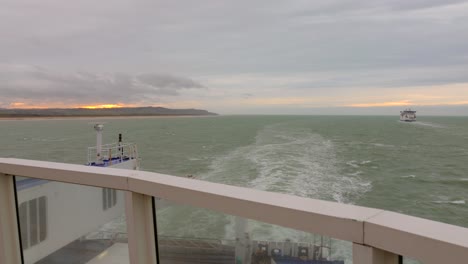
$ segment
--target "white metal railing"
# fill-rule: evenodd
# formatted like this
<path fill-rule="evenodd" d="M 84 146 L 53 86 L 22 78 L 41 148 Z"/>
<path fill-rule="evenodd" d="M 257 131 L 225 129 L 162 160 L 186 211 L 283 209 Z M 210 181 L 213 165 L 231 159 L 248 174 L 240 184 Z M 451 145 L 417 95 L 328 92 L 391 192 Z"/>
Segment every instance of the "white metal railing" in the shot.
<path fill-rule="evenodd" d="M 0 235 L 0 263 L 16 263 L 14 262 L 1 262 L 9 257 L 7 250 L 16 242 L 10 238 L 15 235 L 10 231 L 12 223 L 7 216 L 11 211 L 11 187 L 8 182 L 2 179 L 13 175 L 85 185 L 123 190 L 130 194 L 126 201 L 130 256 L 132 263 L 154 263 L 151 256 L 143 256 L 154 247 L 154 236 L 147 234 L 153 221 L 148 210 L 152 210 L 148 197 L 153 196 L 179 203 L 214 210 L 233 215 L 283 226 L 353 242 L 353 255 L 354 263 L 397 263 L 397 255 L 404 255 L 428 263 L 468 263 L 468 229 L 460 227 L 383 210 L 311 199 L 232 186 L 142 171 L 134 171 L 28 160 L 0 158 L 0 207 Z"/>
<path fill-rule="evenodd" d="M 100 155 L 101 160 L 107 160 L 111 165 L 114 158 L 119 158 L 120 160 L 125 159 L 138 159 L 137 149 L 136 144 L 132 143 L 111 143 L 109 144 L 105 144 L 100 147 L 101 154 Z M 96 153 L 98 148 L 96 146 L 92 147 L 88 147 L 87 156 L 88 159 L 87 164 L 89 165 L 97 161 L 97 157 Z"/>

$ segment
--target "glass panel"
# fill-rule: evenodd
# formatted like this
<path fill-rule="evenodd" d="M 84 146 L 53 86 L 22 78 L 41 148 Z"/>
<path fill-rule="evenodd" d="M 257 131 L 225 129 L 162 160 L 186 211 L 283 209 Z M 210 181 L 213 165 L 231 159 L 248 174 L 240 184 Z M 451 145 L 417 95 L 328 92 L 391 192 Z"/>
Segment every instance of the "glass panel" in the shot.
<path fill-rule="evenodd" d="M 107 208 L 111 208 L 112 206 L 112 193 L 110 189 L 106 189 L 107 193 Z"/>
<path fill-rule="evenodd" d="M 112 206 L 115 206 L 117 202 L 117 194 L 116 190 L 112 190 L 112 199 L 113 201 Z"/>
<path fill-rule="evenodd" d="M 103 188 L 102 191 L 102 198 L 103 206 L 103 210 L 106 210 L 108 208 L 107 205 L 107 199 L 106 188 Z"/>
<path fill-rule="evenodd" d="M 407 257 L 403 257 L 403 264 L 423 264 L 422 262 L 412 259 L 411 259 Z"/>
<path fill-rule="evenodd" d="M 177 204 L 161 199 L 155 198 L 159 256 L 161 264 L 180 263 L 225 263 L 248 264 L 273 263 L 273 259 L 277 264 L 294 263 L 348 264 L 352 263 L 352 243 L 291 229 L 204 209 Z"/>
<path fill-rule="evenodd" d="M 22 246 L 23 249 L 27 249 L 29 246 L 29 237 L 28 235 L 29 231 L 29 227 L 27 224 L 28 220 L 28 216 L 27 209 L 28 209 L 27 202 L 23 202 L 19 207 L 19 211 L 20 225 L 22 227 L 20 231 L 21 234 Z"/>
<path fill-rule="evenodd" d="M 25 264 L 60 264 L 64 263 L 85 264 L 114 264 L 129 263 L 129 258 L 124 205 L 123 192 L 109 189 L 106 192 L 101 188 L 34 179 L 25 179 L 17 182 L 17 189 L 19 208 L 20 226 Z M 107 200 L 108 193 L 115 197 L 117 202 L 112 207 L 104 210 L 102 201 L 104 192 Z"/>
<path fill-rule="evenodd" d="M 30 235 L 29 233 L 30 239 L 30 245 L 33 246 L 37 244 L 38 242 L 38 235 L 37 237 L 38 231 L 37 211 L 37 199 L 33 199 L 28 202 L 29 206 L 29 216 L 30 224 L 29 222 Z"/>
<path fill-rule="evenodd" d="M 44 196 L 39 198 L 39 231 L 40 231 L 39 235 L 39 239 L 41 242 L 45 240 L 47 232 L 47 214 L 46 201 L 46 197 Z"/>

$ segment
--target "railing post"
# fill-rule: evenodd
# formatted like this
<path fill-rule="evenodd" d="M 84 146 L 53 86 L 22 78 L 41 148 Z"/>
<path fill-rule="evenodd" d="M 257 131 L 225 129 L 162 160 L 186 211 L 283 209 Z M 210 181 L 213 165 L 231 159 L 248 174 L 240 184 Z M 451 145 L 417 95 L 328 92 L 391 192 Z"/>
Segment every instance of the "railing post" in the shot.
<path fill-rule="evenodd" d="M 353 243 L 353 264 L 399 264 L 399 260 L 398 255 L 393 253 L 382 250 L 364 245 Z"/>
<path fill-rule="evenodd" d="M 128 237 L 130 261 L 131 264 L 157 264 L 156 251 L 156 247 L 154 227 L 152 197 L 138 193 L 126 192 L 126 213 Z"/>
<path fill-rule="evenodd" d="M 21 264 L 21 250 L 20 246 L 18 221 L 17 216 L 15 194 L 14 178 L 13 176 L 0 173 L 0 263 L 17 264 Z"/>

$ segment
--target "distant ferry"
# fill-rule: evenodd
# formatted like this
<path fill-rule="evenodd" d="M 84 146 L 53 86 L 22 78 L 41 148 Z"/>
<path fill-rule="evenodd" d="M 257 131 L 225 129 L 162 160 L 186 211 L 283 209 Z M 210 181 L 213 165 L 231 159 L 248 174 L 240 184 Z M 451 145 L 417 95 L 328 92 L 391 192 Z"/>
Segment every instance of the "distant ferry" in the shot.
<path fill-rule="evenodd" d="M 414 111 L 410 109 L 407 109 L 403 111 L 400 111 L 400 121 L 409 122 L 417 121 L 416 120 L 416 111 Z"/>

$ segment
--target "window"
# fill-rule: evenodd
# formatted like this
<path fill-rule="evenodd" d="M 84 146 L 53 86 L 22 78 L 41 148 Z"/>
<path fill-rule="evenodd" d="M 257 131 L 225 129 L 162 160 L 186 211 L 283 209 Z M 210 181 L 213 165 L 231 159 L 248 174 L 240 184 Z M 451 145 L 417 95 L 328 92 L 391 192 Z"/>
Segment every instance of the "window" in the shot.
<path fill-rule="evenodd" d="M 46 197 L 42 196 L 23 203 L 19 207 L 20 228 L 21 234 L 22 244 L 23 250 L 27 249 L 45 240 L 47 236 L 47 206 Z"/>
<path fill-rule="evenodd" d="M 103 210 L 106 210 L 116 205 L 117 201 L 117 194 L 115 189 L 104 188 L 102 189 L 103 205 Z"/>

